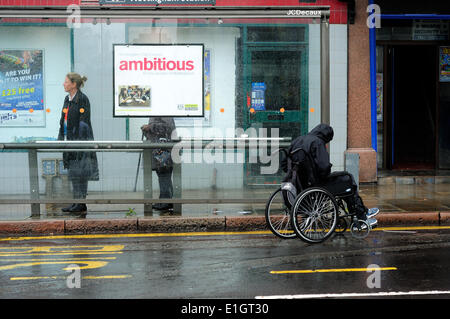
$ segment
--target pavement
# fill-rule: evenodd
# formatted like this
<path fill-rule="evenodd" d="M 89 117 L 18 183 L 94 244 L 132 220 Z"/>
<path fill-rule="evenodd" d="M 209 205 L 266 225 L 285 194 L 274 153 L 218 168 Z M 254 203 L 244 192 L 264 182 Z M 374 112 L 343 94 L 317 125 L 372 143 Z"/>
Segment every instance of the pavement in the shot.
<path fill-rule="evenodd" d="M 144 215 L 144 204 L 110 204 L 96 203 L 96 199 L 114 198 L 131 199 L 143 198 L 141 193 L 106 193 L 88 195 L 88 212 L 84 218 L 62 215 L 60 208 L 68 204 L 41 204 L 41 216 L 31 218 L 31 204 L 0 204 L 0 235 L 58 235 L 108 233 L 152 232 L 222 232 L 267 230 L 264 217 L 265 202 L 277 187 L 275 186 L 262 189 L 225 190 L 216 189 L 183 190 L 182 198 L 197 199 L 196 204 L 183 204 L 181 216 L 156 211 L 150 216 Z M 379 208 L 378 227 L 413 225 L 450 225 L 450 175 L 439 176 L 421 175 L 413 176 L 409 175 L 400 176 L 380 175 L 377 183 L 360 185 L 360 194 L 366 206 Z M 220 203 L 221 199 L 231 199 L 236 202 L 230 203 Z M 202 204 L 201 198 L 208 199 Z M 218 203 L 214 203 L 210 199 L 216 199 Z M 243 199 L 243 203 L 239 203 L 239 199 Z M 159 195 L 154 193 L 154 199 Z M 2 195 L 0 199 L 6 199 Z M 21 196 L 15 196 L 16 200 Z"/>

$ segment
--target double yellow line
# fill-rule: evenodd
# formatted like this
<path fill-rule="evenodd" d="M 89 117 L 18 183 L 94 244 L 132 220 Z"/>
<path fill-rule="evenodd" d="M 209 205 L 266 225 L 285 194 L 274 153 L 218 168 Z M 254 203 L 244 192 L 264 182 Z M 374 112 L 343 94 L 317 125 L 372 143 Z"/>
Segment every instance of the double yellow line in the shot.
<path fill-rule="evenodd" d="M 169 237 L 186 237 L 209 236 L 221 236 L 244 235 L 262 235 L 273 234 L 269 231 L 263 230 L 265 231 L 237 231 L 205 232 L 190 232 L 168 233 L 143 233 L 121 234 L 99 234 L 77 235 L 62 235 L 40 236 L 16 237 L 10 237 L 0 238 L 0 242 L 5 241 L 17 241 L 40 240 L 69 239 L 100 239 L 123 238 L 146 238 Z M 450 226 L 412 226 L 408 227 L 379 227 L 371 231 L 407 231 L 430 230 L 441 230 L 450 229 Z"/>

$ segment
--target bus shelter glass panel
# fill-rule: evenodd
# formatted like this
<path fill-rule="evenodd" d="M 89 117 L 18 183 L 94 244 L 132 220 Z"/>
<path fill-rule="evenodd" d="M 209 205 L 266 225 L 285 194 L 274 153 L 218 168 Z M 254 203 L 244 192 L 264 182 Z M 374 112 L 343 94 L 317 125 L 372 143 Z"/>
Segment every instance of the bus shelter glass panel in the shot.
<path fill-rule="evenodd" d="M 145 140 L 141 127 L 148 123 L 151 113 L 138 113 L 145 108 L 167 110 L 176 96 L 200 89 L 200 102 L 180 102 L 173 112 L 185 111 L 184 116 L 177 112 L 173 117 L 178 137 L 192 141 L 191 146 L 182 149 L 175 160 L 172 175 L 173 197 L 179 200 L 208 199 L 208 204 L 183 204 L 183 213 L 204 214 L 221 211 L 228 215 L 243 212 L 261 212 L 270 193 L 274 191 L 284 175 L 279 166 L 280 158 L 272 153 L 295 137 L 307 133 L 310 127 L 318 123 L 317 116 L 308 111 L 312 100 L 317 109 L 320 98 L 320 19 L 136 19 L 131 17 L 127 19 L 82 19 L 76 27 L 68 27 L 65 19 L 1 19 L 0 24 L 0 82 L 17 83 L 16 97 L 1 102 L 0 143 L 21 143 L 57 140 L 66 96 L 63 85 L 67 72 L 76 72 L 88 78 L 81 91 L 89 98 L 91 109 L 90 118 L 95 141 L 137 142 Z M 127 205 L 125 199 L 159 199 L 161 186 L 157 173 L 152 171 L 150 192 L 144 178 L 149 175 L 142 149 L 96 151 L 100 173 L 99 180 L 89 182 L 87 199 L 99 199 L 99 204 L 91 205 L 91 211 L 114 211 L 113 206 L 104 206 L 101 201 L 111 198 L 124 198 L 119 215 L 133 208 L 143 212 L 143 204 Z M 72 185 L 58 169 L 64 149 L 38 151 L 37 162 L 40 198 L 70 199 Z M 26 150 L 0 152 L 1 176 L 12 182 L 0 186 L 0 198 L 30 198 L 28 154 Z M 202 78 L 189 77 L 183 82 L 183 70 L 169 70 L 169 64 L 165 64 L 167 69 L 150 79 L 147 61 L 163 65 L 165 53 L 179 45 L 180 51 L 170 51 L 182 61 L 188 47 L 201 46 Z M 131 64 L 136 81 L 123 90 L 118 87 L 120 62 L 116 60 L 119 46 L 133 47 L 135 57 L 142 60 L 142 70 L 138 62 Z M 114 108 L 120 104 L 118 96 L 122 93 L 134 102 L 127 107 L 138 110 L 122 117 Z M 255 138 L 250 147 L 242 148 L 242 138 Z M 213 198 L 232 200 L 226 206 L 214 203 Z M 281 139 L 272 144 L 259 141 L 266 137 Z M 180 67 L 186 69 L 189 61 L 199 57 L 194 53 Z M 202 111 L 190 117 L 188 112 Z M 161 88 L 157 82 L 170 84 Z"/>

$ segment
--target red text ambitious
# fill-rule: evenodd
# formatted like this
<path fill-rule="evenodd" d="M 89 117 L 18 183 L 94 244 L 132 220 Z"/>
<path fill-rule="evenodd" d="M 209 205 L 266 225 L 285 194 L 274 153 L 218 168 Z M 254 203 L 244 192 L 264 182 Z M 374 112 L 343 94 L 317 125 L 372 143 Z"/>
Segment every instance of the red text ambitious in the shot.
<path fill-rule="evenodd" d="M 182 61 L 166 60 L 166 58 L 157 58 L 149 59 L 145 58 L 142 60 L 120 60 L 119 70 L 124 71 L 153 71 L 164 71 L 168 70 L 171 71 L 175 70 L 180 71 L 190 71 L 194 70 L 194 61 L 190 60 L 186 61 Z"/>

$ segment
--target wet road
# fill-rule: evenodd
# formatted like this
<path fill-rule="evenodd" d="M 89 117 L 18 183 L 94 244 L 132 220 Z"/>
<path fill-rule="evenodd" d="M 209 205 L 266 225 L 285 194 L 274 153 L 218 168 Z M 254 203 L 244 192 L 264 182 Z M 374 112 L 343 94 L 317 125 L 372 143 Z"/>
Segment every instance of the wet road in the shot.
<path fill-rule="evenodd" d="M 138 234 L 11 238 L 0 238 L 0 298 L 256 298 L 275 297 L 279 298 L 336 297 L 414 297 L 450 298 L 450 228 L 431 228 L 376 229 L 364 240 L 352 238 L 349 233 L 333 237 L 323 244 L 309 245 L 297 240 L 281 240 L 268 233 L 254 233 L 234 234 L 224 233 L 180 234 L 176 236 L 148 234 Z"/>

